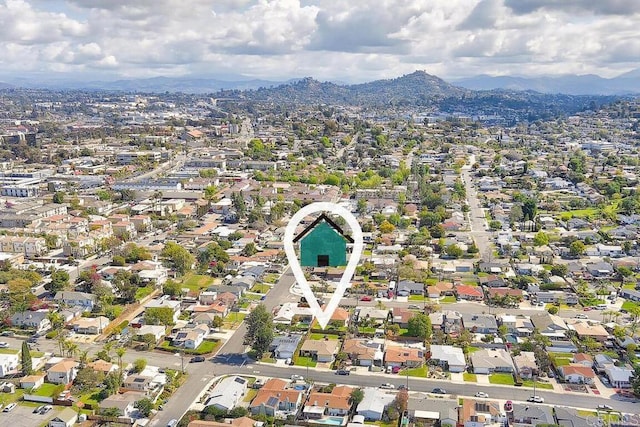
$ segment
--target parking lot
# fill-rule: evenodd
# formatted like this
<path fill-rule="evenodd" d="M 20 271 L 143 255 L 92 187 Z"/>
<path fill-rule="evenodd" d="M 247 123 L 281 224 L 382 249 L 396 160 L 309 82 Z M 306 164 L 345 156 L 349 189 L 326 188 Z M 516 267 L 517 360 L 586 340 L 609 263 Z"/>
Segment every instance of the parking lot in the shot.
<path fill-rule="evenodd" d="M 1 412 L 0 410 L 0 427 L 30 427 L 41 426 L 47 421 L 53 419 L 60 409 L 60 407 L 56 407 L 46 415 L 34 414 L 33 411 L 39 405 L 27 406 L 20 404 L 9 413 Z"/>

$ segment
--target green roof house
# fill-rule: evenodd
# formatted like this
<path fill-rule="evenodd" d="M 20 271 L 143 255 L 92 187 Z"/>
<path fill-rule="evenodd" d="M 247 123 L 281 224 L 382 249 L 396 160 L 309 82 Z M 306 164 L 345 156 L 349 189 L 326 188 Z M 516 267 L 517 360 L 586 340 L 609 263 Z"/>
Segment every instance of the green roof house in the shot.
<path fill-rule="evenodd" d="M 300 242 L 300 262 L 302 267 L 332 267 L 343 266 L 347 264 L 347 247 L 346 249 L 347 242 L 353 243 L 353 239 L 345 235 L 340 227 L 327 216 L 323 213 L 294 239 L 294 243 Z"/>

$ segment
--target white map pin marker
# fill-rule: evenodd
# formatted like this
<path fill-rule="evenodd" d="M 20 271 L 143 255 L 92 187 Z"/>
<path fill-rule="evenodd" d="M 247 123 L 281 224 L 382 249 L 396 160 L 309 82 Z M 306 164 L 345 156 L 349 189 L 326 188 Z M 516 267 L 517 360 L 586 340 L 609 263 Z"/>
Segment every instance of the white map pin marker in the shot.
<path fill-rule="evenodd" d="M 351 281 L 363 251 L 363 239 L 361 227 L 352 213 L 343 207 L 329 202 L 317 202 L 305 206 L 295 213 L 286 227 L 283 242 L 286 255 L 295 278 L 315 317 L 322 329 L 325 329 Z M 318 303 L 316 297 L 307 281 L 295 251 L 294 242 L 296 228 L 305 217 L 315 212 L 324 212 L 340 216 L 345 219 L 351 230 L 353 245 L 346 268 L 329 302 L 323 311 Z"/>

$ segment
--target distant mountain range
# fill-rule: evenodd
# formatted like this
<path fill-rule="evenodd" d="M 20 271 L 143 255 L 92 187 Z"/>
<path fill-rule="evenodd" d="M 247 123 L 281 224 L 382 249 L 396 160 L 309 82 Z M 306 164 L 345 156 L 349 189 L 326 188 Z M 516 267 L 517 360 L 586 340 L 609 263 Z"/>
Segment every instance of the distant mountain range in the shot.
<path fill-rule="evenodd" d="M 640 94 L 640 68 L 610 79 L 600 77 L 596 75 L 574 75 L 535 77 L 495 76 L 482 75 L 446 81 L 423 72 L 418 72 L 392 79 L 353 85 L 335 82 L 313 83 L 311 78 L 293 79 L 286 81 L 273 81 L 256 79 L 248 80 L 235 79 L 231 80 L 197 77 L 159 77 L 144 79 L 125 79 L 113 81 L 84 81 L 80 79 L 66 78 L 63 74 L 41 79 L 18 78 L 0 82 L 0 89 L 13 88 L 22 88 L 62 90 L 97 90 L 137 92 L 163 92 L 210 93 L 222 90 L 256 90 L 262 88 L 273 88 L 283 85 L 301 82 L 310 90 L 314 90 L 313 85 L 321 85 L 325 91 L 332 84 L 337 87 L 348 88 L 350 92 L 358 91 L 362 94 L 369 94 L 384 87 L 390 91 L 385 94 L 391 99 L 398 98 L 397 86 L 408 84 L 429 85 L 428 93 L 422 91 L 414 96 L 442 96 L 461 95 L 465 90 L 489 90 L 500 89 L 516 91 L 532 91 L 548 94 L 589 95 L 629 95 Z"/>
<path fill-rule="evenodd" d="M 482 75 L 452 81 L 452 83 L 465 88 L 476 90 L 506 89 L 513 90 L 530 90 L 542 93 L 554 93 L 574 95 L 627 95 L 640 94 L 640 68 L 616 77 L 607 79 L 596 75 L 574 75 L 539 77 L 492 76 Z"/>

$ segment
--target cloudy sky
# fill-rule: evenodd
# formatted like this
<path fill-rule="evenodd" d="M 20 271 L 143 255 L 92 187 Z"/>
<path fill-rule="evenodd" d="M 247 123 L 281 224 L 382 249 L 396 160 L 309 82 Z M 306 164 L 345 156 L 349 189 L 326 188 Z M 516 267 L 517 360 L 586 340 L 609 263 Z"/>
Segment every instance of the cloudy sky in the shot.
<path fill-rule="evenodd" d="M 604 77 L 611 77 L 640 67 L 640 0 L 0 0 L 0 77 L 15 76 L 65 75 L 87 80 L 188 75 L 226 79 L 257 78 L 279 81 L 304 76 L 351 83 L 394 77 L 420 70 L 449 79 L 480 74 L 511 75 L 597 74 Z"/>

